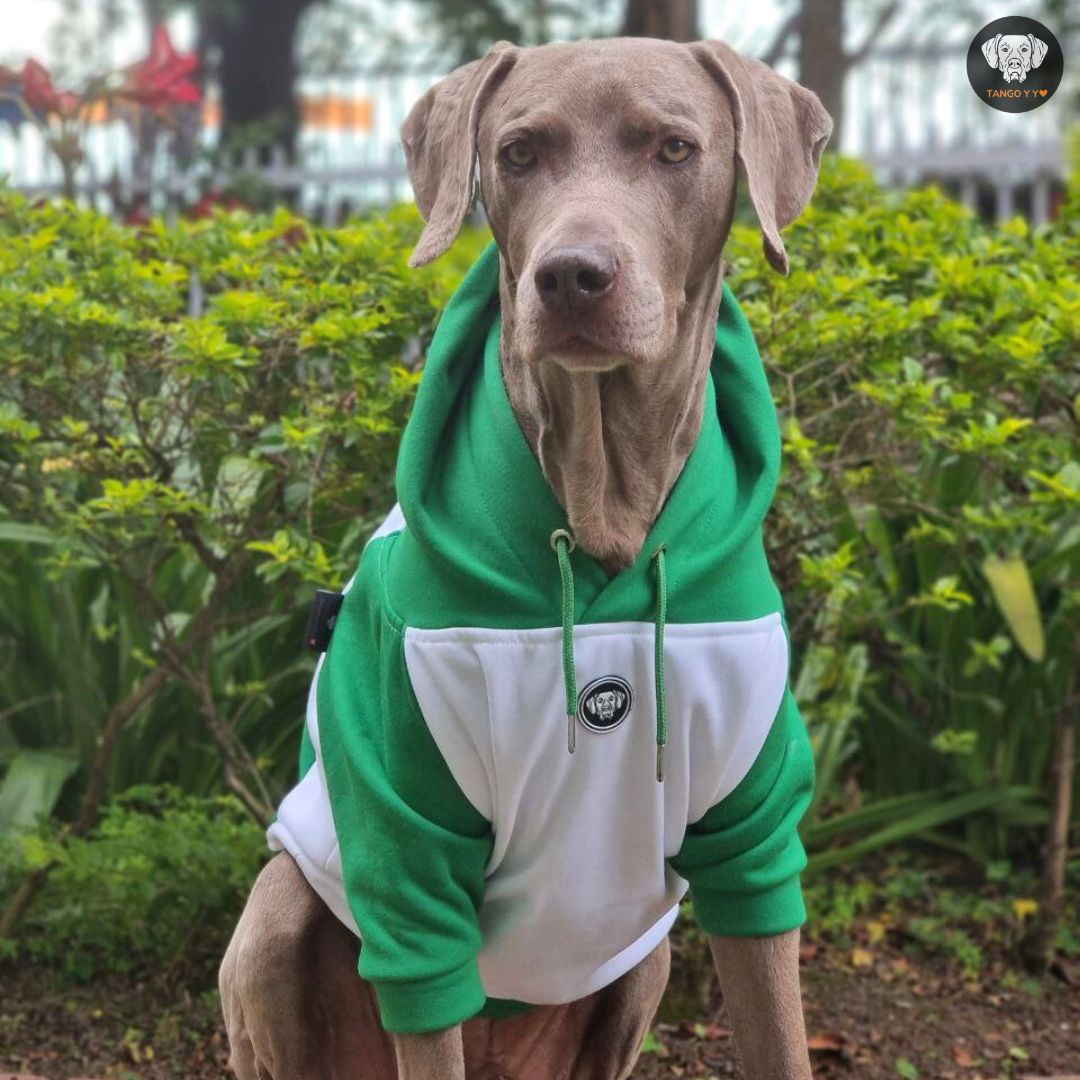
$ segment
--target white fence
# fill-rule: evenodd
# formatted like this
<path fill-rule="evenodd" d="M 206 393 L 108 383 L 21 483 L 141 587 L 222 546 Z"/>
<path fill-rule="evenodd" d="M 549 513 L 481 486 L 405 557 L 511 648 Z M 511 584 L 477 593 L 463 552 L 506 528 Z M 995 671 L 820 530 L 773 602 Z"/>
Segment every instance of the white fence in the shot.
<path fill-rule="evenodd" d="M 850 74 L 846 88 L 846 122 L 842 151 L 867 159 L 886 183 L 904 186 L 938 182 L 988 217 L 1002 219 L 1019 212 L 1039 223 L 1050 217 L 1064 181 L 1063 147 L 1066 101 L 1065 87 L 1044 106 L 1028 114 L 999 113 L 979 101 L 967 82 L 962 45 L 928 49 L 887 52 L 872 56 Z M 123 121 L 95 124 L 87 137 L 87 160 L 79 175 L 79 196 L 109 213 L 143 199 L 151 211 L 169 214 L 198 200 L 200 193 L 235 179 L 235 168 L 258 175 L 258 181 L 278 193 L 289 193 L 304 213 L 330 225 L 362 207 L 411 197 L 397 131 L 411 104 L 438 78 L 438 74 L 372 73 L 302 81 L 307 121 L 299 136 L 299 166 L 279 155 L 260 166 L 253 154 L 218 172 L 196 151 L 213 147 L 217 132 L 213 120 L 191 138 L 184 166 L 162 141 L 156 153 L 139 155 L 137 141 Z M 17 130 L 0 124 L 0 177 L 6 175 L 11 186 L 28 192 L 51 193 L 61 189 L 60 172 L 35 130 L 25 124 Z"/>
<path fill-rule="evenodd" d="M 1027 113 L 1013 114 L 995 111 L 978 98 L 967 80 L 965 60 L 966 44 L 909 51 L 891 50 L 871 56 L 852 72 L 845 86 L 847 117 L 843 150 L 868 160 L 885 183 L 909 187 L 936 181 L 984 215 L 1000 221 L 1019 213 L 1037 223 L 1046 221 L 1065 185 L 1064 134 L 1067 124 L 1068 94 L 1065 84 L 1044 106 Z"/>

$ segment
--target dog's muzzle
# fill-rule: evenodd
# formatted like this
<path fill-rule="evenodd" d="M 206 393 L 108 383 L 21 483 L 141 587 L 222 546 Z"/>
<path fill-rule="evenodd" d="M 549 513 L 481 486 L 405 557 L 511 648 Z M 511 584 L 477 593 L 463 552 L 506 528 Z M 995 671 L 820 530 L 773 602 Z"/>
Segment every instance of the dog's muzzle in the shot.
<path fill-rule="evenodd" d="M 1023 81 L 1026 77 L 1027 71 L 1021 59 L 1012 59 L 1007 62 L 1003 70 L 1003 76 L 1005 81 Z"/>

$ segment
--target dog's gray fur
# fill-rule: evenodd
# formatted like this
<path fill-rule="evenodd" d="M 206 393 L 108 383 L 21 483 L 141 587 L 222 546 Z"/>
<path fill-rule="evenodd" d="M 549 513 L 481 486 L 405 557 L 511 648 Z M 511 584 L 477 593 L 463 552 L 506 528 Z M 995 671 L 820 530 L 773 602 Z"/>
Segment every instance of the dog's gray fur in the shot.
<path fill-rule="evenodd" d="M 401 129 L 413 188 L 426 225 L 411 261 L 420 266 L 449 249 L 471 204 L 477 160 L 484 203 L 501 255 L 502 369 L 511 406 L 582 547 L 614 574 L 632 563 L 698 436 L 722 282 L 722 249 L 732 222 L 737 169 L 742 169 L 771 266 L 786 274 L 788 260 L 779 231 L 797 217 L 810 197 L 832 123 L 814 95 L 719 42 L 678 43 L 624 38 L 521 49 L 504 42 L 441 81 L 417 103 Z M 565 1007 L 556 1021 L 546 1007 L 512 1020 L 472 1021 L 444 1032 L 388 1038 L 379 1030 L 369 989 L 355 973 L 355 947 L 282 852 L 260 874 L 221 967 L 221 987 L 234 1067 L 242 1080 L 304 1080 L 308 1077 L 393 1078 L 388 1049 L 393 1047 L 401 1080 L 461 1080 L 505 1075 L 524 1080 L 626 1077 L 667 979 L 666 946 L 619 982 L 603 1009 L 610 1021 L 602 1031 L 581 1018 L 598 1015 L 597 995 Z M 798 931 L 769 938 L 714 938 L 710 942 L 749 1080 L 810 1080 L 798 975 Z M 695 148 L 686 162 L 665 163 L 657 153 L 673 137 Z M 476 1041 L 501 1031 L 503 1050 L 476 1057 Z M 508 143 L 523 144 L 534 159 L 521 168 L 506 159 Z M 588 294 L 558 291 L 580 271 L 592 275 Z M 352 1034 L 327 1041 L 323 1032 L 345 1028 Z"/>

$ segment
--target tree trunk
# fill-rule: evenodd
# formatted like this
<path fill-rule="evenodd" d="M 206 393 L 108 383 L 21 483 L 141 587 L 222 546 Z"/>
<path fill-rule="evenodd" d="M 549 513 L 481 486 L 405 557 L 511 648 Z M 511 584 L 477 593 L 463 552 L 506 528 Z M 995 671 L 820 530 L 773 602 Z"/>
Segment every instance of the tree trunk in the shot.
<path fill-rule="evenodd" d="M 698 25 L 698 0 L 628 0 L 626 17 L 622 33 L 626 36 L 662 38 L 681 42 L 697 40 L 700 36 Z"/>
<path fill-rule="evenodd" d="M 1076 669 L 1074 665 L 1067 683 L 1065 698 L 1057 718 L 1050 771 L 1051 789 L 1050 819 L 1043 856 L 1042 881 L 1038 919 L 1026 949 L 1029 965 L 1040 974 L 1045 974 L 1053 963 L 1055 941 L 1064 909 L 1066 868 L 1073 803 L 1073 779 L 1076 767 L 1075 729 L 1076 725 Z M 1080 662 L 1080 639 L 1078 639 L 1073 654 L 1075 664 Z"/>
<path fill-rule="evenodd" d="M 799 40 L 799 71 L 798 80 L 802 85 L 816 93 L 835 123 L 829 147 L 834 148 L 838 144 L 844 118 L 844 86 L 851 60 L 845 50 L 844 31 L 844 0 L 802 0 Z"/>
<path fill-rule="evenodd" d="M 268 161 L 271 146 L 281 146 L 292 158 L 301 116 L 295 86 L 296 79 L 295 41 L 301 15 L 318 0 L 239 0 L 221 13 L 208 17 L 207 36 L 220 47 L 220 82 L 222 98 L 222 143 L 229 144 L 248 124 L 265 126 L 265 138 L 260 139 L 260 157 Z"/>

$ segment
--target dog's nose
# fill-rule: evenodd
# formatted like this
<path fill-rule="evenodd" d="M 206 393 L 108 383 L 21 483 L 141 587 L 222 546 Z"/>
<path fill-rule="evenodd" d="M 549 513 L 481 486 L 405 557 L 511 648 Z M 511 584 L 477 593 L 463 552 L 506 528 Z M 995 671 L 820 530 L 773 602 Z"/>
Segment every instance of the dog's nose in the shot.
<path fill-rule="evenodd" d="M 552 249 L 541 258 L 534 275 L 534 282 L 543 303 L 550 310 L 565 316 L 576 316 L 584 313 L 611 289 L 617 272 L 617 261 L 610 248 L 598 246 L 566 246 Z"/>

